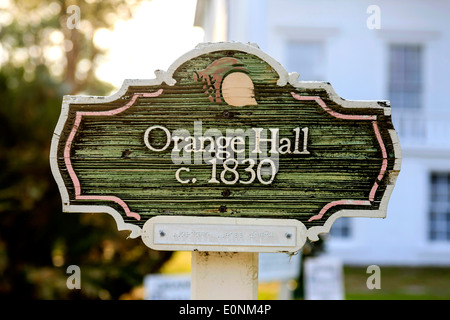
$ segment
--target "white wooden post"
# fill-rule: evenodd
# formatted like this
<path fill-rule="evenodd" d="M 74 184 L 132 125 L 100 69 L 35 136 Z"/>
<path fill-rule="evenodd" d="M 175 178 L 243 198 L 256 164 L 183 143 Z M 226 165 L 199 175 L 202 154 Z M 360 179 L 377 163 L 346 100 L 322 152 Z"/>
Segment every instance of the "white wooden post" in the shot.
<path fill-rule="evenodd" d="M 258 296 L 258 253 L 240 252 L 207 252 L 193 251 L 191 262 L 191 300 L 257 300 Z"/>

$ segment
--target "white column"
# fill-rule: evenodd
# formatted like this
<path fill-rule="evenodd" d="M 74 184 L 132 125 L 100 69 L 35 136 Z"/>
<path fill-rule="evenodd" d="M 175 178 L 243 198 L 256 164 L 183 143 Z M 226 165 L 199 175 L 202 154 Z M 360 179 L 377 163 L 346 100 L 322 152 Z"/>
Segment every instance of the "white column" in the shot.
<path fill-rule="evenodd" d="M 191 262 L 191 300 L 226 300 L 230 299 L 237 300 L 257 300 L 258 296 L 258 253 L 213 252 L 205 252 L 193 251 Z"/>

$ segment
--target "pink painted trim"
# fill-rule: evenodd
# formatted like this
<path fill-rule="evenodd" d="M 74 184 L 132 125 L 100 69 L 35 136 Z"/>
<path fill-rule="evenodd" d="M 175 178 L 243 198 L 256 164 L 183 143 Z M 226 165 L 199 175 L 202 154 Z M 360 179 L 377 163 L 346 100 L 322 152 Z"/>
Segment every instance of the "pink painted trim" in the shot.
<path fill-rule="evenodd" d="M 310 222 L 314 220 L 318 220 L 321 219 L 324 214 L 331 208 L 335 206 L 342 205 L 371 205 L 370 201 L 364 200 L 337 200 L 339 201 L 334 201 L 329 203 L 322 208 L 318 215 L 316 215 L 312 217 L 308 220 Z"/>
<path fill-rule="evenodd" d="M 91 112 L 85 111 L 87 112 L 80 111 L 76 112 L 75 122 L 67 140 L 64 152 L 64 157 L 66 166 L 74 186 L 75 192 L 75 200 L 105 200 L 114 202 L 120 205 L 124 210 L 127 216 L 140 220 L 140 215 L 132 212 L 123 200 L 114 196 L 107 196 L 95 195 L 89 196 L 85 195 L 81 195 L 81 188 L 79 180 L 73 168 L 70 157 L 70 152 L 73 140 L 80 125 L 83 116 L 112 116 L 120 113 L 131 107 L 136 101 L 138 97 L 156 97 L 163 93 L 163 88 L 153 93 L 135 93 L 129 102 L 122 107 L 107 111 Z"/>
<path fill-rule="evenodd" d="M 330 109 L 319 96 L 301 96 L 292 91 L 291 93 L 294 99 L 301 101 L 315 101 L 328 113 L 336 118 L 348 120 L 371 120 L 377 140 L 380 146 L 382 154 L 382 165 L 377 179 L 374 183 L 369 194 L 369 201 L 359 200 L 340 200 L 331 202 L 324 206 L 319 213 L 308 220 L 309 222 L 315 220 L 321 219 L 326 212 L 331 208 L 338 205 L 371 205 L 375 198 L 375 194 L 379 186 L 379 183 L 383 178 L 386 172 L 388 163 L 387 158 L 387 152 L 380 132 L 378 127 L 376 115 L 347 115 L 336 112 Z"/>
<path fill-rule="evenodd" d="M 295 93 L 296 92 L 291 92 L 291 94 L 296 100 L 303 101 L 309 101 L 314 100 L 327 112 L 331 115 L 335 117 L 340 119 L 351 120 L 377 120 L 376 115 L 347 115 L 339 113 L 330 109 L 320 97 L 316 96 L 301 96 Z"/>
<path fill-rule="evenodd" d="M 374 131 L 381 148 L 383 158 L 382 162 L 382 166 L 376 182 L 374 184 L 369 195 L 369 199 L 370 201 L 374 201 L 376 191 L 379 185 L 377 182 L 382 180 L 386 172 L 387 168 L 388 161 L 387 158 L 387 152 L 376 121 L 372 122 L 374 130 Z"/>

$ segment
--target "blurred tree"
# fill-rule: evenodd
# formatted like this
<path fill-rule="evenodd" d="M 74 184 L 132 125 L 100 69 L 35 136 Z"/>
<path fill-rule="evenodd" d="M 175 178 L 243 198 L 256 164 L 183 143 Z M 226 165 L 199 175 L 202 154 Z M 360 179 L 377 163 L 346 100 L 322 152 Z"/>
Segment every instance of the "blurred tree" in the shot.
<path fill-rule="evenodd" d="M 319 240 L 315 242 L 308 240 L 307 241 L 302 249 L 302 256 L 299 275 L 297 279 L 297 285 L 293 293 L 294 299 L 305 299 L 305 282 L 304 280 L 305 260 L 309 258 L 316 257 L 321 255 L 325 249 L 324 247 L 325 241 L 324 237 L 319 236 Z"/>
<path fill-rule="evenodd" d="M 140 1 L 136 0 L 88 1 L 64 1 L 20 0 L 13 2 L 4 1 L 0 11 L 0 164 L 1 168 L 0 175 L 0 298 L 65 299 L 71 298 L 90 299 L 116 299 L 142 283 L 144 275 L 158 270 L 171 253 L 153 251 L 144 246 L 140 239 L 128 240 L 126 232 L 118 232 L 114 221 L 109 215 L 65 214 L 61 213 L 61 198 L 49 168 L 49 148 L 53 131 L 60 113 L 63 95 L 84 93 L 99 95 L 110 93 L 113 87 L 98 80 L 95 75 L 96 68 L 107 53 L 94 46 L 95 31 L 101 28 L 112 28 L 115 21 L 130 18 Z M 81 290 L 69 290 L 66 286 L 66 268 L 73 264 L 81 267 Z M 73 4 L 80 8 L 79 28 L 71 29 L 67 22 L 71 15 L 66 9 Z"/>

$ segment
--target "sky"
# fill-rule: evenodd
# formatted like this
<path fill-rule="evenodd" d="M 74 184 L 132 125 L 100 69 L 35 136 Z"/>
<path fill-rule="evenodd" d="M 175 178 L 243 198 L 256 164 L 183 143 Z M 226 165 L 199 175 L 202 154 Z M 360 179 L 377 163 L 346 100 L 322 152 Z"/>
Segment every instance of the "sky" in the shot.
<path fill-rule="evenodd" d="M 119 89 L 124 79 L 150 79 L 155 78 L 154 70 L 167 70 L 172 63 L 183 54 L 195 48 L 197 44 L 203 42 L 204 30 L 193 26 L 195 13 L 196 0 L 154 0 L 145 1 L 137 11 L 133 19 L 126 21 L 119 20 L 115 24 L 112 32 L 106 29 L 99 29 L 94 36 L 96 46 L 109 49 L 109 57 L 97 68 L 97 78 L 109 82 Z"/>

